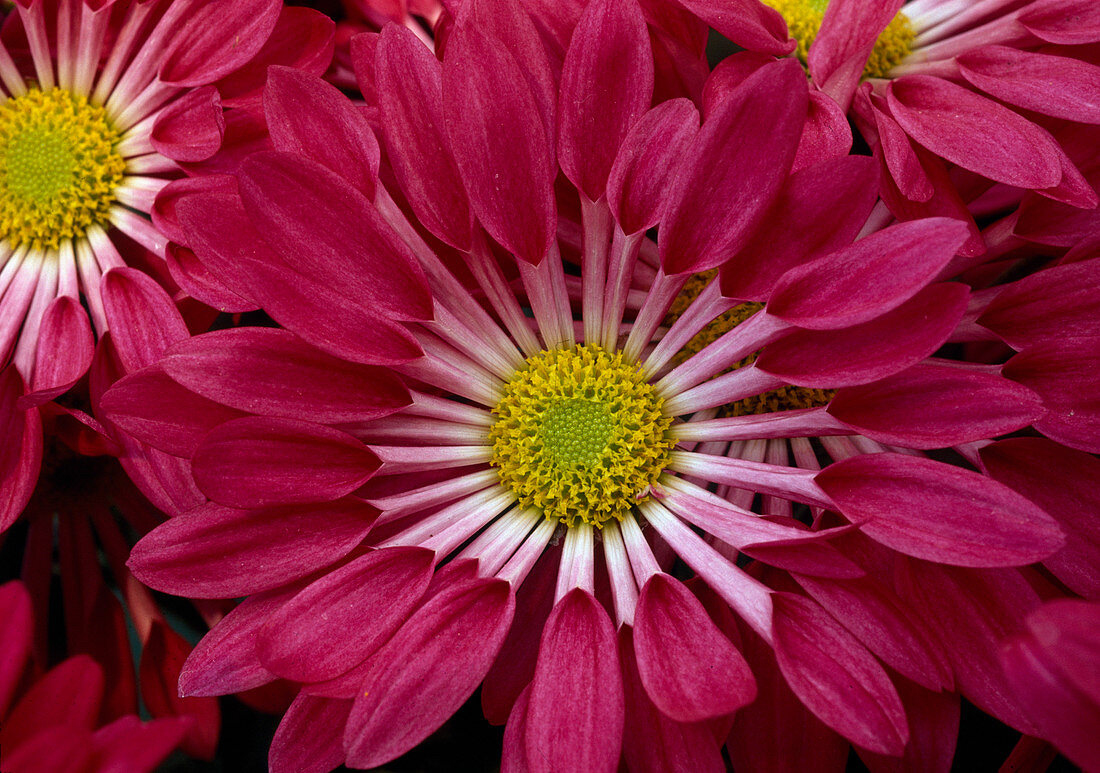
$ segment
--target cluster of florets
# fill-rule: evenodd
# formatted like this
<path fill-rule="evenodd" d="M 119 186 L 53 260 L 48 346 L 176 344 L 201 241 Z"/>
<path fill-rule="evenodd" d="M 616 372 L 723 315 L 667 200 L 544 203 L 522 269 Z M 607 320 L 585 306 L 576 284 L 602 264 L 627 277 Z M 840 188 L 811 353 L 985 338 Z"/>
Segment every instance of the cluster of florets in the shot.
<path fill-rule="evenodd" d="M 22 0 L 5 16 L 0 51 L 0 538 L 8 569 L 0 584 L 0 739 L 4 772 L 150 770 L 175 749 L 207 760 L 217 755 L 222 694 L 284 717 L 264 754 L 275 773 L 383 766 L 425 743 L 477 692 L 487 721 L 506 729 L 486 768 L 538 772 L 845 770 L 852 754 L 873 769 L 950 770 L 968 705 L 1019 734 L 1015 747 L 985 751 L 984 764 L 1065 757 L 1098 770 L 1100 623 L 1100 212 L 1100 6 L 1092 0 L 582 0 L 346 1 L 320 11 L 269 1 Z"/>

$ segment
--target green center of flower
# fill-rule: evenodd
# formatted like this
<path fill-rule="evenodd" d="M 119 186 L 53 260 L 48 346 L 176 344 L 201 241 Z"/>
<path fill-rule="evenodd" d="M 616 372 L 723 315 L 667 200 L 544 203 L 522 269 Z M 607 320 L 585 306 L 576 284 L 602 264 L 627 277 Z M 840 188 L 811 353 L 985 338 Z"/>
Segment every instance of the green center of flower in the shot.
<path fill-rule="evenodd" d="M 82 236 L 91 225 L 106 222 L 125 170 L 125 161 L 116 149 L 121 135 L 110 125 L 104 108 L 89 104 L 86 98 L 55 87 L 48 91 L 33 89 L 21 96 L 0 103 L 0 237 L 14 245 L 26 243 L 36 248 L 57 248 L 63 240 Z"/>
<path fill-rule="evenodd" d="M 548 517 L 571 526 L 580 521 L 598 526 L 612 519 L 621 520 L 647 493 L 666 465 L 673 442 L 666 437 L 672 419 L 661 411 L 663 402 L 644 379 L 636 363 L 624 362 L 622 352 L 611 353 L 593 344 L 542 352 L 532 357 L 509 379 L 493 412 L 497 418 L 489 432 L 493 450 L 492 464 L 498 468 L 502 482 L 516 494 L 522 507 L 537 507 Z"/>
<path fill-rule="evenodd" d="M 797 41 L 797 55 L 803 63 L 807 62 L 809 49 L 818 33 L 828 4 L 828 0 L 762 0 L 765 4 L 780 12 L 787 23 L 790 35 Z M 884 77 L 910 53 L 915 34 L 912 24 L 900 10 L 877 40 L 863 72 L 865 77 Z"/>

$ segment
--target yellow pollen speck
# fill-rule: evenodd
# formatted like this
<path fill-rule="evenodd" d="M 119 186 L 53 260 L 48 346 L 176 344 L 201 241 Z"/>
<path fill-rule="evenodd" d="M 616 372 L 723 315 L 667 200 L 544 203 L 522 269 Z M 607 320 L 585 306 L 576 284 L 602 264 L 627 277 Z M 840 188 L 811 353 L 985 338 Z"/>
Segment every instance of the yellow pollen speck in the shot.
<path fill-rule="evenodd" d="M 666 465 L 673 442 L 665 436 L 672 420 L 662 412 L 663 401 L 641 375 L 636 363 L 624 362 L 622 352 L 611 354 L 596 344 L 542 352 L 532 357 L 509 380 L 493 413 L 497 417 L 488 434 L 493 447 L 492 465 L 497 466 L 502 482 L 518 496 L 521 507 L 541 509 L 547 518 L 572 526 L 579 521 L 599 526 L 611 519 L 621 520 L 635 503 L 644 499 Z"/>
<path fill-rule="evenodd" d="M 125 161 L 116 149 L 121 135 L 110 124 L 102 107 L 89 104 L 86 98 L 55 87 L 48 91 L 33 89 L 21 96 L 0 103 L 0 238 L 14 245 L 29 244 L 36 249 L 57 248 L 63 240 L 82 236 L 92 224 L 105 223 L 125 170 Z"/>
<path fill-rule="evenodd" d="M 722 406 L 719 410 L 719 416 L 736 416 L 823 406 L 831 400 L 836 390 L 830 390 L 790 386 L 785 386 L 761 394 L 748 397 Z M 685 361 L 730 330 L 765 307 L 762 303 L 744 302 L 723 313 L 710 322 L 673 356 L 672 364 L 677 365 Z M 692 276 L 672 304 L 663 324 L 670 326 L 681 315 L 716 275 L 716 270 Z M 737 362 L 731 370 L 751 364 L 756 358 L 755 352 Z"/>
<path fill-rule="evenodd" d="M 863 73 L 864 77 L 883 78 L 910 53 L 915 34 L 912 24 L 900 10 L 876 41 Z M 790 35 L 797 41 L 796 54 L 803 63 L 807 63 L 809 50 L 821 26 L 828 0 L 762 0 L 765 4 L 780 12 L 787 23 Z"/>

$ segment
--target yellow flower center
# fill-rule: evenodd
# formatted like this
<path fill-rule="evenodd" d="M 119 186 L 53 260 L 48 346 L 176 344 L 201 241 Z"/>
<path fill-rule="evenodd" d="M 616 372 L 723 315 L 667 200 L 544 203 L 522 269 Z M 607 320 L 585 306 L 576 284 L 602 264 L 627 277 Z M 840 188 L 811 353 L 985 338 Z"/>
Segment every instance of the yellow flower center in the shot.
<path fill-rule="evenodd" d="M 48 91 L 33 89 L 21 96 L 0 103 L 0 238 L 14 245 L 27 243 L 38 249 L 58 247 L 63 240 L 82 236 L 92 224 L 105 223 L 125 170 L 125 161 L 116 149 L 121 135 L 109 122 L 104 108 L 89 104 L 86 98 L 63 89 L 55 88 Z"/>
<path fill-rule="evenodd" d="M 761 394 L 748 397 L 722 406 L 719 411 L 719 416 L 736 416 L 824 406 L 831 400 L 836 390 L 830 390 L 790 386 L 785 386 Z M 764 303 L 746 302 L 738 305 L 720 315 L 709 323 L 672 357 L 672 365 L 679 365 L 736 326 L 764 308 Z M 673 303 L 664 321 L 665 326 L 671 326 L 685 311 L 706 286 L 716 275 L 717 271 L 709 271 L 691 277 Z M 738 362 L 731 369 L 741 368 L 752 363 L 757 358 L 754 352 Z"/>
<path fill-rule="evenodd" d="M 497 417 L 489 432 L 493 448 L 492 464 L 498 468 L 502 482 L 516 494 L 522 507 L 538 507 L 547 517 L 572 526 L 579 520 L 599 527 L 610 519 L 621 520 L 637 502 L 645 498 L 667 463 L 673 442 L 665 436 L 672 420 L 662 412 L 663 401 L 641 375 L 636 363 L 624 362 L 622 352 L 610 353 L 598 345 L 590 344 L 542 352 L 527 359 L 524 367 L 516 371 L 506 384 L 493 413 Z"/>
<path fill-rule="evenodd" d="M 863 73 L 865 77 L 884 77 L 910 53 L 915 34 L 910 20 L 900 11 L 877 39 Z M 821 26 L 828 0 L 762 0 L 765 4 L 780 12 L 787 23 L 790 35 L 797 41 L 797 55 L 803 63 L 807 62 L 809 50 Z"/>

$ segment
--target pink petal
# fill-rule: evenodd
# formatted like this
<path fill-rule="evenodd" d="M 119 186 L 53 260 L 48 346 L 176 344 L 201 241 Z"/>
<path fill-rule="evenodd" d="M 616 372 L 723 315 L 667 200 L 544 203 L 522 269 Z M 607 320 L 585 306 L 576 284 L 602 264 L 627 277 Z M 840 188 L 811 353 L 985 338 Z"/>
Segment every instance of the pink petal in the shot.
<path fill-rule="evenodd" d="M 180 747 L 188 754 L 204 760 L 212 760 L 217 747 L 221 721 L 220 709 L 216 699 L 209 697 L 180 697 L 177 685 L 181 668 L 192 648 L 177 634 L 160 621 L 154 621 L 151 631 L 143 646 L 139 668 L 139 678 L 143 703 L 154 717 L 187 717 L 192 720 Z"/>
<path fill-rule="evenodd" d="M 17 405 L 24 392 L 23 381 L 13 364 L 0 371 L 0 534 L 4 531 L 17 519 L 33 493 L 41 469 L 43 450 L 43 440 L 41 418 L 38 409 L 24 410 Z"/>
<path fill-rule="evenodd" d="M 1030 347 L 1008 361 L 1002 371 L 1004 375 L 1027 386 L 1038 393 L 1048 411 L 1046 415 L 1034 424 L 1035 428 L 1045 435 L 1073 448 L 1094 453 L 1100 453 L 1100 371 L 1095 367 L 1097 352 L 1100 352 L 1100 336 L 1086 336 L 1078 338 L 1065 337 L 1057 342 Z"/>
<path fill-rule="evenodd" d="M 774 56 L 748 51 L 737 51 L 721 60 L 709 74 L 704 86 L 702 112 L 704 120 L 709 119 L 721 103 L 748 77 L 762 67 L 775 61 Z"/>
<path fill-rule="evenodd" d="M 557 603 L 543 631 L 527 715 L 526 742 L 528 767 L 532 773 L 613 773 L 619 764 L 624 718 L 624 697 L 615 632 L 607 613 L 590 593 L 575 588 Z"/>
<path fill-rule="evenodd" d="M 217 425 L 247 415 L 242 412 L 222 406 L 185 389 L 167 375 L 159 363 L 126 376 L 114 384 L 102 397 L 99 408 L 101 414 L 134 438 L 164 452 L 189 459 L 206 434 Z"/>
<path fill-rule="evenodd" d="M 391 414 L 412 403 L 407 388 L 391 370 L 346 362 L 321 352 L 287 331 L 265 328 L 239 328 L 212 332 L 181 343 L 162 362 L 162 367 L 178 383 L 202 396 L 227 406 L 262 415 L 301 419 L 323 424 L 363 421 Z"/>
<path fill-rule="evenodd" d="M 845 113 L 832 98 L 818 91 L 811 89 L 808 114 L 791 172 L 797 172 L 816 164 L 825 159 L 847 157 L 853 145 L 853 134 Z"/>
<path fill-rule="evenodd" d="M 833 0 L 828 4 L 821 26 L 809 52 L 808 63 L 813 83 L 845 109 L 850 103 L 877 38 L 901 8 L 904 0 L 890 0 L 869 4 L 856 0 Z"/>
<path fill-rule="evenodd" d="M 1024 8 L 1019 17 L 1020 25 L 1044 41 L 1065 45 L 1073 45 L 1100 41 L 1100 9 L 1090 0 L 1039 0 Z"/>
<path fill-rule="evenodd" d="M 169 346 L 190 336 L 182 317 L 166 291 L 149 276 L 134 268 L 124 267 L 110 270 L 104 275 L 101 285 L 104 306 L 115 349 L 126 373 L 136 371 L 158 360 Z"/>
<path fill-rule="evenodd" d="M 267 86 L 264 92 L 264 109 L 274 149 L 297 154 L 320 164 L 344 178 L 368 198 L 373 198 L 380 161 L 380 148 L 372 130 L 362 112 L 336 88 L 319 78 L 288 67 L 274 66 L 269 69 Z"/>
<path fill-rule="evenodd" d="M 1064 535 L 1053 518 L 1007 487 L 977 473 L 926 458 L 890 453 L 860 455 L 831 465 L 814 478 L 847 517 L 872 539 L 908 555 L 951 565 L 979 567 L 1018 566 L 1044 559 L 1064 545 Z"/>
<path fill-rule="evenodd" d="M 556 233 L 556 208 L 552 191 L 556 168 L 553 158 L 553 138 L 540 112 L 538 95 L 525 77 L 520 64 L 502 43 L 471 25 L 458 27 L 449 38 L 443 68 L 443 110 L 447 135 L 474 211 L 488 233 L 514 255 L 535 265 L 544 258 Z"/>
<path fill-rule="evenodd" d="M 768 313 L 803 328 L 822 330 L 844 328 L 871 320 L 907 302 L 941 272 L 967 238 L 967 229 L 963 224 L 948 218 L 929 218 L 894 225 L 863 238 L 848 246 L 814 261 L 796 266 L 785 273 L 776 284 L 767 307 Z"/>
<path fill-rule="evenodd" d="M 662 266 L 667 274 L 714 268 L 746 244 L 779 193 L 793 161 L 805 118 L 808 98 L 804 73 L 795 60 L 785 60 L 760 68 L 738 87 L 703 125 L 690 152 L 680 164 L 667 195 L 667 208 L 659 237 Z"/>
<path fill-rule="evenodd" d="M 257 310 L 259 305 L 226 287 L 190 249 L 170 242 L 166 250 L 167 267 L 172 278 L 186 294 L 203 303 L 224 313 L 234 314 Z"/>
<path fill-rule="evenodd" d="M 87 729 L 59 726 L 52 726 L 37 733 L 16 748 L 9 742 L 5 742 L 5 748 L 13 750 L 5 753 L 5 768 L 13 773 L 52 773 L 56 771 L 82 771 L 93 762 L 92 735 Z"/>
<path fill-rule="evenodd" d="M 472 214 L 468 197 L 444 134 L 441 63 L 411 31 L 400 25 L 384 26 L 375 54 L 375 76 L 379 84 L 378 95 L 382 133 L 395 177 L 420 222 L 435 236 L 460 250 L 468 250 L 471 245 Z"/>
<path fill-rule="evenodd" d="M 1048 343 L 1053 344 L 1065 337 L 1067 327 L 1073 330 L 1075 335 L 1100 336 L 1100 261 L 1095 259 L 1045 269 L 1004 287 L 978 319 L 978 323 L 990 329 L 1017 350 Z"/>
<path fill-rule="evenodd" d="M 259 687 L 275 680 L 276 676 L 262 666 L 257 655 L 256 644 L 259 632 L 270 616 L 302 589 L 300 582 L 287 587 L 250 596 L 218 622 L 196 645 L 182 667 L 179 679 L 179 694 L 183 696 L 209 696 L 241 692 Z"/>
<path fill-rule="evenodd" d="M 172 180 L 158 193 L 151 211 L 152 220 L 155 227 L 170 240 L 182 244 L 188 241 L 180 224 L 178 216 L 178 206 L 181 200 L 189 196 L 205 192 L 235 194 L 237 190 L 236 179 L 229 175 L 207 175 L 197 178 L 190 177 Z"/>
<path fill-rule="evenodd" d="M 658 573 L 649 578 L 641 592 L 636 611 L 634 644 L 641 681 L 650 699 L 663 714 L 679 722 L 696 722 L 730 713 L 751 702 L 756 697 L 756 686 L 752 674 L 740 653 L 710 619 L 700 602 L 681 584 L 666 574 Z"/>
<path fill-rule="evenodd" d="M 917 202 L 927 202 L 935 193 L 935 188 L 910 140 L 898 123 L 887 113 L 873 105 L 872 111 L 883 158 L 895 185 L 906 199 Z"/>
<path fill-rule="evenodd" d="M 1100 511 L 1100 462 L 1094 456 L 1067 448 L 1044 438 L 1013 438 L 999 441 L 982 449 L 981 458 L 989 475 L 1020 493 L 1052 515 L 1067 534 L 1066 545 L 1062 550 L 1047 558 L 1043 563 L 1054 575 L 1073 591 L 1087 598 L 1100 598 L 1100 537 L 1095 528 L 1095 514 Z"/>
<path fill-rule="evenodd" d="M 294 267 L 319 283 L 326 284 L 366 307 L 399 320 L 432 318 L 432 301 L 423 272 L 414 255 L 367 199 L 338 175 L 312 161 L 285 153 L 261 153 L 252 156 L 242 164 L 238 180 L 243 205 L 266 241 Z M 310 244 L 310 250 L 302 251 L 301 244 Z"/>
<path fill-rule="evenodd" d="M 874 161 L 863 157 L 847 156 L 823 161 L 791 175 L 766 218 L 766 223 L 734 258 L 721 268 L 722 293 L 727 297 L 748 300 L 768 300 L 782 274 L 793 268 L 850 245 L 865 222 L 877 197 L 878 168 Z M 776 240 L 776 234 L 784 234 L 784 238 Z"/>
<path fill-rule="evenodd" d="M 789 37 L 782 17 L 773 9 L 755 0 L 680 0 L 680 4 L 699 17 L 720 34 L 745 49 L 780 56 L 790 53 L 796 45 Z"/>
<path fill-rule="evenodd" d="M 271 744 L 268 760 L 271 773 L 327 773 L 345 763 L 346 757 L 341 741 L 352 705 L 350 700 L 320 698 L 300 693 L 291 705 L 280 723 Z"/>
<path fill-rule="evenodd" d="M 293 581 L 342 558 L 358 545 L 367 534 L 377 514 L 375 509 L 356 500 L 348 499 L 329 504 L 247 511 L 231 509 L 208 503 L 164 523 L 138 542 L 132 550 L 129 565 L 136 575 L 146 583 L 175 594 L 195 598 L 231 598 L 266 590 Z"/>
<path fill-rule="evenodd" d="M 909 718 L 910 738 L 900 762 L 897 758 L 879 755 L 860 749 L 855 750 L 873 773 L 902 770 L 923 771 L 930 773 L 951 773 L 959 736 L 960 714 L 960 698 L 958 694 L 950 691 L 930 691 L 902 677 L 896 677 L 894 682 Z"/>
<path fill-rule="evenodd" d="M 25 585 L 19 581 L 10 581 L 0 586 L 0 618 L 6 622 L 0 633 L 0 716 L 6 716 L 25 668 L 30 659 L 33 630 L 33 623 L 31 600 Z"/>
<path fill-rule="evenodd" d="M 619 651 L 623 676 L 626 709 L 623 745 L 623 755 L 629 770 L 638 773 L 722 773 L 725 769 L 719 747 L 706 723 L 685 724 L 670 719 L 653 704 L 643 686 L 634 657 L 635 648 L 629 626 L 620 629 Z"/>
<path fill-rule="evenodd" d="M 798 385 L 825 388 L 834 388 L 869 382 L 884 378 L 914 365 L 937 350 L 955 329 L 966 309 L 969 291 L 965 286 L 954 283 L 939 283 L 926 287 L 899 307 L 869 322 L 839 331 L 796 330 L 764 348 L 756 362 L 757 368 Z"/>
<path fill-rule="evenodd" d="M 97 770 L 117 770 L 152 771 L 179 745 L 191 721 L 186 718 L 168 718 L 142 722 L 134 715 L 126 715 L 98 729 L 92 736 L 91 745 L 95 752 Z"/>
<path fill-rule="evenodd" d="M 887 100 L 892 114 L 905 131 L 927 149 L 951 162 L 994 180 L 1019 187 L 1040 189 L 1056 186 L 1062 178 L 1061 151 L 1047 132 L 1005 107 L 940 78 L 921 75 L 909 75 L 892 81 L 887 88 Z"/>
<path fill-rule="evenodd" d="M 174 160 L 184 162 L 197 162 L 209 159 L 220 149 L 224 135 L 225 121 L 218 91 L 214 86 L 204 86 L 188 92 L 167 106 L 158 116 L 149 137 L 151 143 L 158 152 Z"/>
<path fill-rule="evenodd" d="M 661 103 L 645 114 L 626 134 L 611 168 L 607 182 L 607 203 L 624 233 L 633 234 L 654 227 L 663 217 L 667 187 L 680 159 L 688 150 L 699 128 L 699 113 L 690 101 L 682 98 Z"/>
<path fill-rule="evenodd" d="M 1100 67 L 1074 58 L 1024 51 L 1004 46 L 987 46 L 959 56 L 957 60 L 961 74 L 973 85 L 996 98 L 1013 105 L 1056 117 L 1078 122 L 1100 123 Z"/>
<path fill-rule="evenodd" d="M 159 72 L 161 82 L 179 87 L 199 86 L 221 78 L 241 66 L 258 53 L 275 26 L 282 5 L 276 0 L 232 0 L 215 6 L 207 5 L 191 9 L 185 24 L 171 35 Z"/>
<path fill-rule="evenodd" d="M 388 640 L 417 605 L 431 578 L 435 554 L 420 547 L 399 547 L 375 550 L 328 574 L 311 584 L 271 616 L 260 633 L 257 648 L 263 667 L 295 681 L 314 682 L 336 677 L 362 662 Z"/>
<path fill-rule="evenodd" d="M 821 608 L 803 597 L 785 593 L 777 593 L 772 596 L 775 604 L 774 630 L 776 655 L 779 666 L 795 694 L 818 718 L 859 746 L 881 753 L 896 756 L 903 752 L 909 733 L 904 709 L 894 687 L 880 665 L 860 643 Z"/>
<path fill-rule="evenodd" d="M 0 745 L 7 749 L 13 748 L 41 731 L 54 726 L 63 726 L 70 731 L 79 729 L 92 730 L 97 723 L 103 692 L 104 680 L 102 668 L 88 655 L 77 655 L 60 663 L 35 682 L 9 713 L 0 732 Z"/>
<path fill-rule="evenodd" d="M 70 296 L 58 296 L 47 308 L 42 319 L 36 355 L 36 362 L 31 385 L 33 390 L 21 403 L 25 407 L 42 404 L 68 390 L 86 373 L 91 364 L 94 351 L 94 342 L 90 324 L 86 313 L 77 299 Z"/>
<path fill-rule="evenodd" d="M 209 433 L 192 460 L 196 484 L 212 499 L 230 507 L 254 508 L 285 504 L 332 501 L 351 493 L 372 476 L 379 466 L 378 458 L 367 447 L 351 436 L 335 429 L 301 421 L 263 417 L 246 417 L 222 424 Z"/>
<path fill-rule="evenodd" d="M 628 132 L 649 108 L 652 100 L 654 66 L 648 31 L 636 0 L 594 0 L 587 7 L 573 33 L 563 66 L 559 102 L 558 159 L 567 178 L 592 202 L 604 197 L 612 165 Z"/>
<path fill-rule="evenodd" d="M 998 375 L 969 371 L 953 367 L 922 363 L 895 375 L 870 384 L 845 388 L 836 394 L 828 406 L 828 412 L 866 436 L 883 443 L 921 449 L 943 448 L 1009 433 L 1024 427 L 1044 414 L 1042 403 L 1032 391 Z"/>
<path fill-rule="evenodd" d="M 270 35 L 257 55 L 241 68 L 220 79 L 217 84 L 223 103 L 229 106 L 238 106 L 256 101 L 260 96 L 267 79 L 269 65 L 284 65 L 318 77 L 324 73 L 332 59 L 334 43 L 335 26 L 332 20 L 321 12 L 310 8 L 284 6 Z"/>
<path fill-rule="evenodd" d="M 350 766 L 369 769 L 393 759 L 408 751 L 441 726 L 472 694 L 490 667 L 511 624 L 514 608 L 514 595 L 510 584 L 498 578 L 474 578 L 466 582 L 455 582 L 440 591 L 418 609 L 374 657 L 374 666 L 353 706 L 344 740 Z"/>

